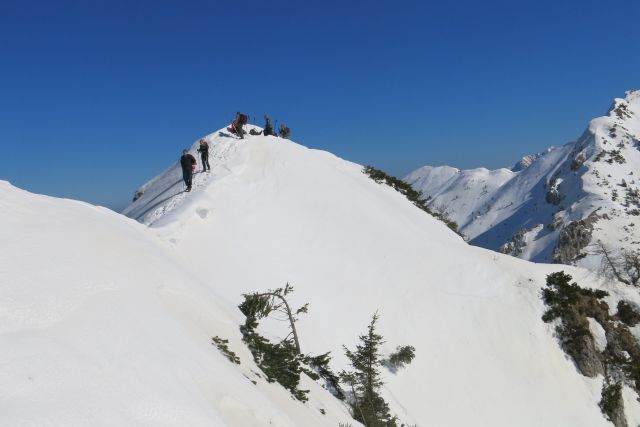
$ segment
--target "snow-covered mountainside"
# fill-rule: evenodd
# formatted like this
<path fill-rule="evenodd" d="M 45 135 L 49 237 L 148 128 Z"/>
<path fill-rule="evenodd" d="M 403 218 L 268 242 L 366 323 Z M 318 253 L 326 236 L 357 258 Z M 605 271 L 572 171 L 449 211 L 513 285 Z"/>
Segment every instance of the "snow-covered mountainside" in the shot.
<path fill-rule="evenodd" d="M 210 280 L 185 267 L 176 259 L 175 254 L 139 223 L 105 209 L 79 202 L 29 194 L 0 180 L 0 426 L 290 426 L 336 426 L 351 419 L 346 407 L 318 385 L 306 378 L 302 387 L 311 389 L 309 402 L 304 405 L 291 399 L 289 392 L 256 376 L 257 368 L 250 353 L 241 341 L 239 326 L 244 320 L 235 306 L 216 292 L 223 282 Z M 235 366 L 212 345 L 212 336 L 225 337 L 242 362 Z"/>
<path fill-rule="evenodd" d="M 640 249 L 640 176 L 640 91 L 627 92 L 625 99 L 616 99 L 606 116 L 593 119 L 584 133 L 577 141 L 558 148 L 553 147 L 542 153 L 525 157 L 511 169 L 488 170 L 484 169 L 460 170 L 445 166 L 439 167 L 424 166 L 410 174 L 404 179 L 430 199 L 431 207 L 447 212 L 472 244 L 507 253 L 529 260 L 544 262 L 574 263 L 594 270 L 600 267 L 601 255 L 596 243 L 600 242 L 613 252 Z"/>
<path fill-rule="evenodd" d="M 388 354 L 398 345 L 414 345 L 417 359 L 403 371 L 383 373 L 385 399 L 403 422 L 443 426 L 610 426 L 598 409 L 603 377 L 591 379 L 581 376 L 559 346 L 552 327 L 540 320 L 545 309 L 539 295 L 547 274 L 558 270 L 557 266 L 538 265 L 466 244 L 460 237 L 391 188 L 368 179 L 360 165 L 279 138 L 256 136 L 240 141 L 220 130 L 206 138 L 211 146 L 212 174 L 197 173 L 192 193 L 184 193 L 177 163 L 139 189 L 141 195 L 124 213 L 150 227 L 149 232 L 159 238 L 189 272 L 226 301 L 240 302 L 243 293 L 294 284 L 293 305 L 310 302 L 310 311 L 298 323 L 302 351 L 318 354 L 331 350 L 335 372 L 349 367 L 341 346 L 353 347 L 375 310 L 380 314 L 379 330 L 386 340 L 383 351 Z M 623 389 L 628 421 L 634 425 L 640 423 L 640 406 L 630 388 Z M 583 269 L 563 266 L 582 286 L 609 287 Z M 612 307 L 626 290 L 615 287 L 609 297 Z M 269 334 L 279 335 L 279 325 L 264 325 Z M 625 297 L 637 301 L 633 293 Z"/>
<path fill-rule="evenodd" d="M 280 384 L 267 382 L 238 331 L 244 319 L 237 307 L 244 293 L 294 284 L 291 302 L 296 308 L 308 301 L 310 311 L 297 322 L 302 352 L 317 354 L 332 351 L 334 372 L 349 368 L 342 346 L 354 348 L 375 310 L 380 315 L 378 332 L 384 336 L 383 354 L 388 355 L 399 345 L 414 345 L 417 358 L 407 368 L 398 371 L 382 370 L 383 395 L 401 422 L 427 426 L 609 426 L 598 405 L 604 380 L 602 374 L 584 377 L 560 347 L 553 325 L 540 320 L 546 309 L 539 295 L 546 276 L 559 266 L 536 264 L 469 245 L 443 224 L 408 201 L 403 195 L 363 174 L 361 166 L 283 139 L 259 136 L 236 140 L 222 130 L 206 137 L 212 147 L 210 174 L 197 173 L 192 193 L 183 193 L 177 162 L 141 188 L 137 199 L 125 212 L 135 220 L 84 203 L 31 194 L 0 182 L 0 426 L 317 426 L 360 425 L 350 418 L 348 407 L 304 374 L 300 388 L 310 390 L 308 402 L 297 401 Z M 640 298 L 636 290 L 600 280 L 585 269 L 562 266 L 581 286 L 608 289 L 607 303 L 614 308 L 622 298 L 638 305 Z M 635 390 L 626 385 L 621 388 L 627 425 L 640 424 L 640 407 Z M 589 317 L 594 342 L 601 351 L 613 335 Z M 240 358 L 240 364 L 231 363 L 212 343 L 213 336 L 228 340 L 228 348 Z M 274 321 L 260 324 L 262 333 L 275 339 L 284 336 L 281 323 Z M 630 333 L 640 336 L 638 325 Z"/>

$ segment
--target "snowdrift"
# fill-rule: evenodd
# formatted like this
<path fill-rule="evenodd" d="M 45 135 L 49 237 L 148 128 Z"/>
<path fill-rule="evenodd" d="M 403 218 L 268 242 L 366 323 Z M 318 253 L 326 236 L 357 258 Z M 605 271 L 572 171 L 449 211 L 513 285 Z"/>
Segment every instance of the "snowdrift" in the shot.
<path fill-rule="evenodd" d="M 475 425 L 498 426 L 609 426 L 598 409 L 602 378 L 591 380 L 581 376 L 559 347 L 551 326 L 540 321 L 544 308 L 538 294 L 548 273 L 560 270 L 559 266 L 538 265 L 468 245 L 444 225 L 416 207 L 393 189 L 374 182 L 362 173 L 362 167 L 323 152 L 273 137 L 248 137 L 241 142 L 220 131 L 207 136 L 211 148 L 212 174 L 196 174 L 193 192 L 183 194 L 177 163 L 139 189 L 144 194 L 123 213 L 145 224 L 192 273 L 208 284 L 208 289 L 237 304 L 242 293 L 283 286 L 287 282 L 295 285 L 294 305 L 310 302 L 310 313 L 300 320 L 298 328 L 303 352 L 319 353 L 332 350 L 335 371 L 348 367 L 340 346 L 353 347 L 375 310 L 380 313 L 380 331 L 387 341 L 385 352 L 391 352 L 398 345 L 414 345 L 417 357 L 411 366 L 394 374 L 385 371 L 385 396 L 401 420 L 420 425 L 461 426 Z M 603 287 L 588 271 L 563 266 L 582 286 Z M 635 400 L 627 390 L 629 421 L 640 422 Z M 276 336 L 282 331 L 280 325 L 265 325 L 266 331 Z M 612 289 L 612 299 L 619 291 Z"/>

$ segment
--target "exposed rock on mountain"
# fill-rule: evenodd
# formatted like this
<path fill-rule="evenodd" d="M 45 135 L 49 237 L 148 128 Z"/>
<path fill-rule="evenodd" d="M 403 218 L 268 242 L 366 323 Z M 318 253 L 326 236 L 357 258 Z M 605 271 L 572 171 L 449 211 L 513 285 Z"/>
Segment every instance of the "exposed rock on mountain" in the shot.
<path fill-rule="evenodd" d="M 451 219 L 457 222 L 460 230 L 473 244 L 539 262 L 556 262 L 580 265 L 594 270 L 599 268 L 602 255 L 588 249 L 598 241 L 613 251 L 632 250 L 640 247 L 640 193 L 640 181 L 636 180 L 640 166 L 640 91 L 629 91 L 624 98 L 616 99 L 606 115 L 592 120 L 587 129 L 577 141 L 558 148 L 552 147 L 543 153 L 526 156 L 511 169 L 488 170 L 484 169 L 460 170 L 446 166 L 438 167 L 425 166 L 409 174 L 405 180 L 422 192 L 432 205 L 445 207 Z M 591 216 L 597 210 L 597 219 Z"/>

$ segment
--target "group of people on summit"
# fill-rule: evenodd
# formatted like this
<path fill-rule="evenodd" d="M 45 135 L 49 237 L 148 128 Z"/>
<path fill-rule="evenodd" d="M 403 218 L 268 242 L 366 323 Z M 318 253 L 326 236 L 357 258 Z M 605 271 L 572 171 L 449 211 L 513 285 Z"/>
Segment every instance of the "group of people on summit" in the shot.
<path fill-rule="evenodd" d="M 243 139 L 246 132 L 243 128 L 248 122 L 248 116 L 237 111 L 236 116 L 228 130 Z M 277 132 L 273 128 L 271 120 L 269 116 L 265 114 L 264 116 L 265 122 L 264 130 L 258 131 L 252 128 L 249 132 L 251 135 L 278 136 Z M 279 129 L 280 134 L 279 136 L 283 138 L 288 139 L 291 133 L 290 129 L 283 122 Z"/>
<path fill-rule="evenodd" d="M 186 192 L 190 192 L 192 188 L 193 174 L 197 166 L 197 162 L 194 156 L 190 154 L 188 150 L 184 149 L 180 160 L 183 176 L 183 180 L 186 186 Z M 248 116 L 237 111 L 236 116 L 228 130 L 243 140 L 246 133 L 244 127 L 248 122 Z M 197 150 L 200 154 L 202 166 L 202 172 L 210 172 L 209 155 L 209 143 L 204 139 L 200 139 L 199 146 Z M 252 129 L 248 132 L 252 135 L 279 136 L 273 128 L 270 117 L 265 114 L 265 126 L 263 130 L 259 131 Z M 280 126 L 280 137 L 288 139 L 291 133 L 290 129 L 283 123 Z"/>

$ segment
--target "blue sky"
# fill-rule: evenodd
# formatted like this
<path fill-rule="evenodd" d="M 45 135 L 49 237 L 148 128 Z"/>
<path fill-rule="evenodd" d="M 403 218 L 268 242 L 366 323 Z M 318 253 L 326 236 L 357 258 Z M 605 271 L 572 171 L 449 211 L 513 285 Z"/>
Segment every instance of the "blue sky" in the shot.
<path fill-rule="evenodd" d="M 591 118 L 604 114 L 613 98 L 623 96 L 625 90 L 640 88 L 640 32 L 637 28 L 640 1 L 419 1 L 261 2 L 92 0 L 60 1 L 0 0 L 0 178 L 30 191 L 84 200 L 121 210 L 137 187 L 175 161 L 182 148 L 201 136 L 227 125 L 237 109 L 259 117 L 266 113 L 290 125 L 294 141 L 364 164 L 372 164 L 400 176 L 424 164 L 447 164 L 461 168 L 509 166 L 525 154 L 577 139 Z"/>

